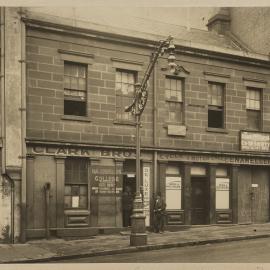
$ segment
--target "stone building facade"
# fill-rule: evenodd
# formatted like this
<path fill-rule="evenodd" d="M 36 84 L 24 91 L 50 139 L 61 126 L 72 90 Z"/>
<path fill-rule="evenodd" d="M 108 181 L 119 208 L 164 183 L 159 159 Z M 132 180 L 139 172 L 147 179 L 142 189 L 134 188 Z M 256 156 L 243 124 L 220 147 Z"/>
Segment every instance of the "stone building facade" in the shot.
<path fill-rule="evenodd" d="M 135 82 L 141 81 L 157 42 L 171 34 L 174 38 L 177 70 L 173 75 L 168 71 L 166 54 L 159 58 L 149 82 L 149 98 L 141 119 L 141 160 L 142 176 L 141 190 L 143 197 L 147 228 L 153 225 L 152 202 L 157 192 L 161 192 L 167 203 L 167 228 L 177 228 L 182 225 L 269 222 L 269 165 L 270 115 L 269 62 L 268 57 L 248 52 L 227 36 L 222 36 L 210 31 L 187 30 L 180 27 L 171 29 L 167 24 L 157 33 L 130 31 L 120 28 L 106 27 L 72 19 L 44 16 L 26 10 L 18 13 L 21 17 L 22 41 L 25 58 L 20 58 L 21 81 L 25 80 L 25 97 L 26 107 L 26 135 L 17 149 L 22 149 L 21 178 L 21 240 L 52 235 L 63 237 L 68 236 L 86 236 L 123 230 L 123 214 L 122 195 L 129 188 L 133 193 L 136 185 L 135 160 L 135 131 L 134 120 L 130 114 L 124 112 L 124 108 L 132 102 Z M 23 133 L 23 124 L 17 125 Z M 21 93 L 23 98 L 24 87 L 20 87 Z"/>

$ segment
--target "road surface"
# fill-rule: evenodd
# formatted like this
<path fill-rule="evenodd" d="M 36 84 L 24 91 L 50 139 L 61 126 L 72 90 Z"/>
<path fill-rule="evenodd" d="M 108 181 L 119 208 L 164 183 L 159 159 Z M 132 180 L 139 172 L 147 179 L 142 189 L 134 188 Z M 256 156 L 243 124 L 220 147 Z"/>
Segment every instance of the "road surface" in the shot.
<path fill-rule="evenodd" d="M 132 253 L 127 253 L 116 255 L 100 256 L 77 259 L 56 261 L 60 263 L 162 263 L 160 262 L 167 263 L 270 263 L 270 238 L 264 238 L 262 239 L 258 239 L 212 244 L 165 249 L 153 251 L 138 252 Z"/>

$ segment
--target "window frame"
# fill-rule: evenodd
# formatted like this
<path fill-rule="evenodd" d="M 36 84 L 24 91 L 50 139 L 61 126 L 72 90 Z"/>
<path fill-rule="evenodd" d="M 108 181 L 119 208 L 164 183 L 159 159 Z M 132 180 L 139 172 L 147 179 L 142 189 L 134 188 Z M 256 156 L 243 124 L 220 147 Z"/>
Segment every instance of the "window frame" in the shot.
<path fill-rule="evenodd" d="M 87 158 L 75 157 L 68 157 L 65 159 L 64 170 L 64 210 L 89 210 L 90 205 L 89 178 L 89 163 Z M 85 181 L 76 182 L 75 180 L 69 181 L 67 181 L 67 162 L 71 162 L 76 160 L 77 162 L 81 162 L 81 161 L 85 162 L 85 167 L 86 177 Z M 86 205 L 82 207 L 78 206 L 79 207 L 72 207 L 67 207 L 65 201 L 66 197 L 71 197 L 71 204 L 72 202 L 72 197 L 79 197 L 79 205 L 80 205 L 80 196 L 84 196 L 86 200 Z M 74 196 L 71 194 L 66 194 L 66 187 L 69 186 L 71 187 L 78 186 L 80 190 L 82 186 L 86 187 L 86 193 L 85 195 L 81 194 Z"/>
<path fill-rule="evenodd" d="M 224 166 L 219 166 L 221 167 L 216 167 L 215 182 L 215 210 L 218 211 L 227 211 L 232 209 L 232 203 L 231 199 L 232 193 L 232 178 L 230 173 L 229 172 L 229 168 Z M 229 202 L 228 208 L 217 208 L 217 196 L 218 192 L 216 191 L 223 192 L 227 192 L 228 200 L 228 204 Z M 229 186 L 228 190 L 217 190 L 217 179 L 228 179 L 228 182 Z M 226 175 L 218 175 L 217 172 L 218 169 L 225 169 L 226 171 Z"/>
<path fill-rule="evenodd" d="M 250 130 L 257 131 L 261 131 L 263 128 L 263 89 L 258 87 L 246 86 L 246 113 L 247 129 Z M 259 92 L 259 106 L 260 106 L 259 110 L 257 110 L 253 108 L 248 108 L 247 103 L 248 91 L 254 91 Z M 248 116 L 248 112 L 258 112 L 259 114 L 259 118 L 258 116 L 259 121 L 259 125 L 258 128 L 254 128 L 249 126 L 249 124 L 248 120 L 249 120 Z"/>
<path fill-rule="evenodd" d="M 226 129 L 226 114 L 225 116 L 226 109 L 225 105 L 226 91 L 226 83 L 222 82 L 212 81 L 208 81 L 207 84 L 207 113 L 208 119 L 207 124 L 207 128 L 211 130 L 211 129 L 224 130 Z M 212 93 L 213 89 L 211 87 L 210 89 L 210 85 L 217 85 L 221 86 L 222 93 L 221 98 L 221 105 L 216 104 L 218 105 L 209 104 L 209 90 L 211 89 L 211 98 L 213 97 Z M 222 125 L 219 127 L 215 127 L 209 126 L 209 110 L 211 111 L 222 112 Z"/>
<path fill-rule="evenodd" d="M 184 108 L 185 102 L 184 104 L 185 96 L 185 78 L 176 76 L 165 75 L 165 78 L 164 83 L 165 81 L 164 92 L 167 112 L 168 114 L 168 120 L 167 122 L 171 124 L 182 125 L 186 124 L 185 123 L 185 117 Z M 179 113 L 180 121 L 173 119 L 170 118 L 170 114 L 171 112 L 170 108 L 171 104 L 173 104 L 176 106 L 174 107 L 179 106 Z M 176 82 L 176 89 L 167 88 L 166 86 L 167 80 L 175 80 Z M 171 94 L 172 90 L 174 92 L 180 91 L 180 100 L 175 99 L 171 98 Z M 180 82 L 181 90 L 177 89 L 177 82 Z M 170 97 L 168 97 L 166 93 L 168 90 L 170 93 Z M 176 95 L 177 98 L 177 93 Z"/>
<path fill-rule="evenodd" d="M 64 71 L 63 76 L 64 83 L 63 87 L 64 91 L 64 100 L 63 98 L 64 104 L 64 114 L 62 114 L 66 117 L 87 117 L 88 115 L 88 65 L 84 63 L 76 62 L 74 61 L 64 60 Z M 65 85 L 65 79 L 67 76 L 72 78 L 72 76 L 66 75 L 65 70 L 65 69 L 67 65 L 71 65 L 84 68 L 85 76 L 85 90 L 76 89 L 70 88 L 66 88 Z M 66 100 L 68 102 L 75 102 L 84 104 L 84 109 L 85 113 L 83 115 L 73 114 L 66 114 L 65 111 L 65 104 Z M 79 95 L 78 97 L 66 96 L 65 93 L 66 90 L 71 91 L 73 91 L 84 92 L 85 96 L 85 100 L 81 101 L 79 99 Z M 74 77 L 73 75 L 73 78 L 76 78 L 78 82 L 79 81 L 80 77 Z"/>
<path fill-rule="evenodd" d="M 123 107 L 122 109 L 122 106 L 123 102 L 123 98 L 127 98 L 130 99 L 130 103 L 126 105 L 130 105 L 132 103 L 135 93 L 135 84 L 137 83 L 138 79 L 138 72 L 137 70 L 133 70 L 121 68 L 116 68 L 115 77 L 115 94 L 116 98 L 115 109 L 116 116 L 115 123 L 134 124 L 135 124 L 135 119 L 134 115 L 131 114 L 131 112 L 125 112 Z M 131 74 L 133 75 L 134 82 L 133 87 L 133 91 L 134 91 L 132 96 L 127 94 L 123 94 L 122 90 L 122 86 L 121 89 L 121 94 L 118 93 L 120 92 L 117 88 L 117 83 L 119 83 L 123 84 L 123 83 L 122 79 L 121 82 L 117 82 L 117 73 L 119 73 L 119 71 L 122 75 L 122 73 Z M 124 115 L 129 115 L 131 116 L 127 119 L 125 119 Z M 121 118 L 119 117 L 120 113 L 119 113 L 123 108 L 123 112 L 121 114 Z M 121 104 L 122 105 L 118 106 L 118 102 L 120 99 Z"/>

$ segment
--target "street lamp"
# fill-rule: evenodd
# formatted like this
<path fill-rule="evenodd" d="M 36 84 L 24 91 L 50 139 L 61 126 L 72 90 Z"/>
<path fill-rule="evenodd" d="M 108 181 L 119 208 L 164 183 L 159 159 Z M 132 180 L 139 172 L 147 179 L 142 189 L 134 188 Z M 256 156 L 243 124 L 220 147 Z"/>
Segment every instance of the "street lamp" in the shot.
<path fill-rule="evenodd" d="M 172 73 L 174 73 L 176 68 L 174 52 L 175 47 L 172 41 L 174 39 L 170 36 L 165 40 L 161 40 L 158 45 L 155 52 L 153 53 L 146 71 L 142 80 L 141 84 L 137 83 L 135 85 L 135 93 L 134 98 L 132 104 L 126 107 L 125 110 L 126 112 L 130 112 L 135 115 L 136 121 L 136 193 L 133 204 L 133 213 L 131 217 L 132 224 L 131 228 L 130 243 L 131 246 L 139 246 L 147 244 L 147 236 L 145 228 L 145 218 L 143 206 L 142 197 L 140 191 L 140 125 L 140 117 L 146 105 L 148 94 L 147 86 L 149 78 L 157 61 L 158 57 L 162 56 L 167 50 L 169 54 L 168 60 L 168 64 Z"/>

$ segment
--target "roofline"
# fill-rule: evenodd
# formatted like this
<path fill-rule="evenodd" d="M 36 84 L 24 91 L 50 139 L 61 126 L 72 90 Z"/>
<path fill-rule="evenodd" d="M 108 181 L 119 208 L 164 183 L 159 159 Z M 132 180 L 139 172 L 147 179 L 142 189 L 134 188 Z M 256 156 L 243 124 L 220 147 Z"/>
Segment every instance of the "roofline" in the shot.
<path fill-rule="evenodd" d="M 64 21 L 57 17 L 56 20 L 61 22 L 51 22 L 46 20 L 46 16 L 35 18 L 35 15 L 27 13 L 21 13 L 21 19 L 28 27 L 39 28 L 52 31 L 61 32 L 67 32 L 73 35 L 85 36 L 98 39 L 107 40 L 113 42 L 124 43 L 128 44 L 132 43 L 134 45 L 148 48 L 152 48 L 158 44 L 159 40 L 163 40 L 167 37 L 151 34 L 147 34 L 137 31 L 137 32 L 145 35 L 148 37 L 137 37 L 104 31 L 96 30 L 90 28 L 74 26 L 71 24 L 63 23 Z M 237 62 L 241 61 L 247 64 L 265 66 L 269 68 L 270 66 L 270 56 L 244 51 L 239 51 L 227 48 L 223 48 L 211 45 L 208 45 L 174 38 L 174 43 L 176 47 L 176 52 L 178 48 L 181 52 L 183 48 L 188 49 L 194 53 L 199 52 L 199 55 L 203 55 L 207 54 L 207 56 L 216 58 L 217 55 L 222 56 L 222 58 L 231 61 L 237 57 Z M 65 22 L 68 19 L 64 18 Z M 105 27 L 105 25 L 99 25 Z"/>

